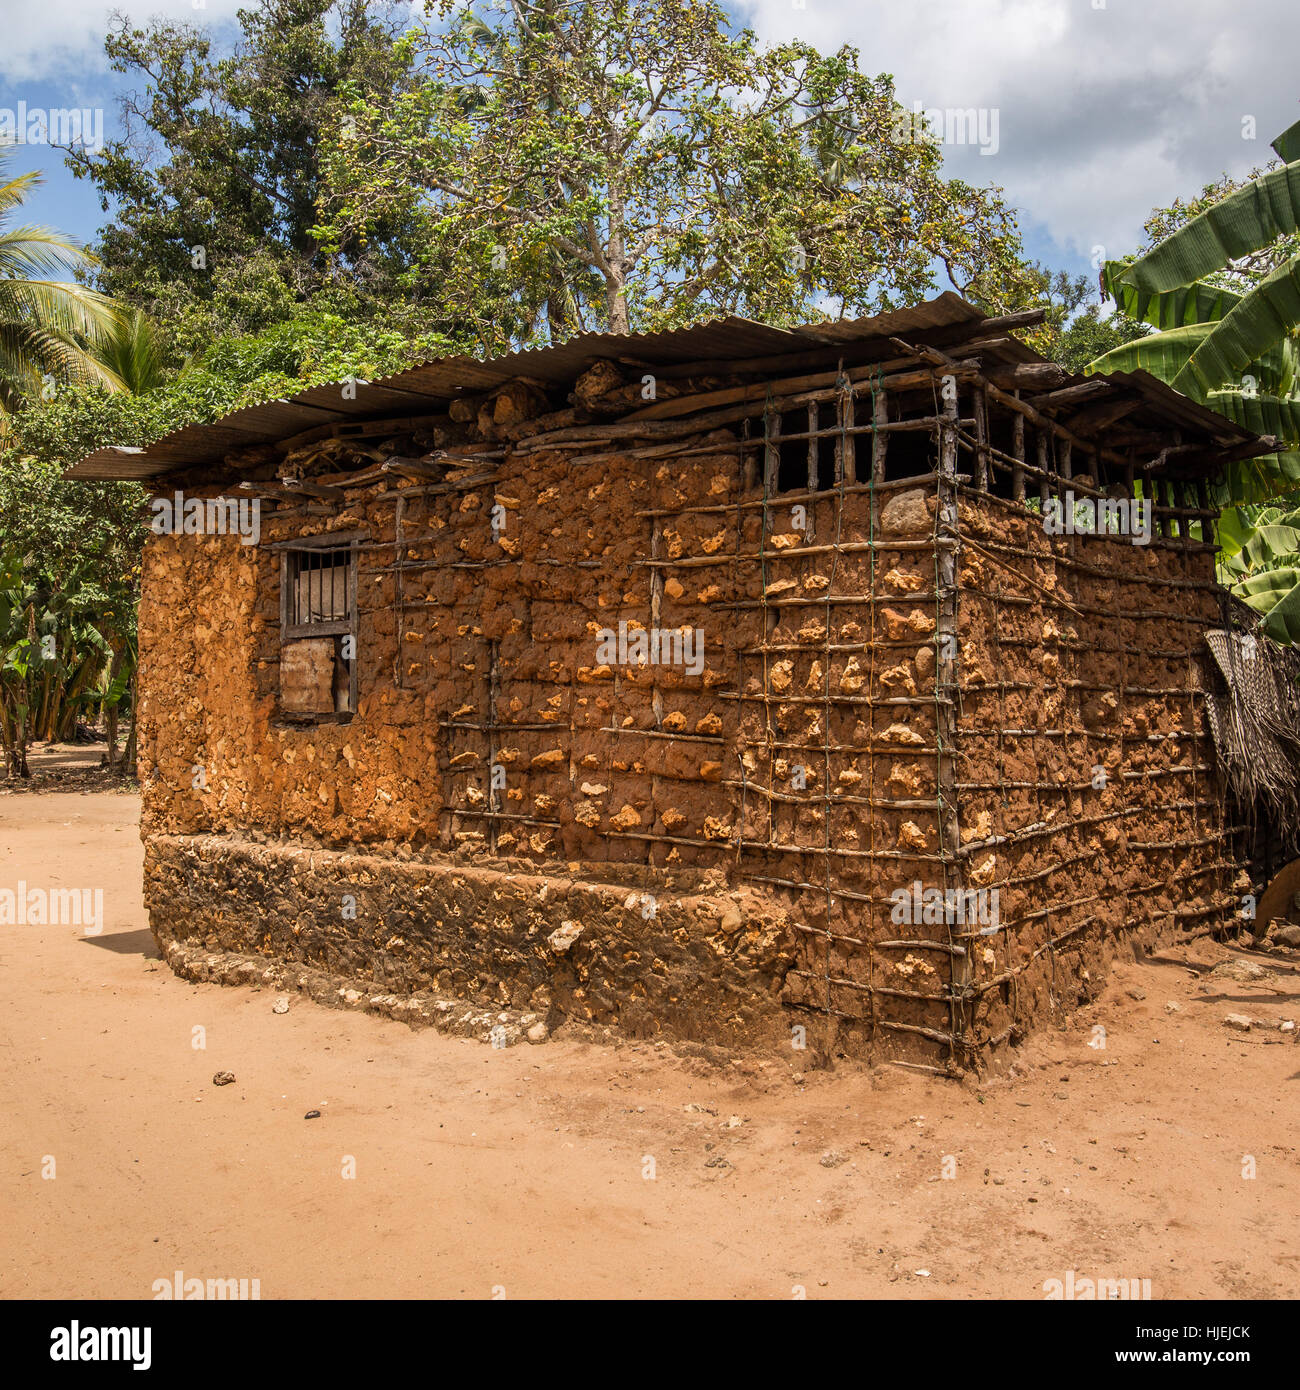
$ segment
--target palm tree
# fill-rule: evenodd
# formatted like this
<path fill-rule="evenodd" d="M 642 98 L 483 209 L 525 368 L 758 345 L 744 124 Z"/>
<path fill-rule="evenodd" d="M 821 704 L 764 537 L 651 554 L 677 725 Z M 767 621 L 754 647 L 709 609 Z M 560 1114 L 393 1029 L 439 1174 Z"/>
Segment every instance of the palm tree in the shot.
<path fill-rule="evenodd" d="M 1198 401 L 1259 434 L 1276 436 L 1283 446 L 1278 453 L 1233 466 L 1219 501 L 1224 504 L 1258 502 L 1300 485 L 1300 230 L 1300 126 L 1297 122 L 1271 145 L 1282 163 L 1213 204 L 1133 262 L 1107 262 L 1102 283 L 1126 316 L 1162 330 L 1114 349 L 1088 365 L 1088 373 L 1144 369 Z"/>
<path fill-rule="evenodd" d="M 118 319 L 99 340 L 91 344 L 90 353 L 106 377 L 105 383 L 112 389 L 140 395 L 161 385 L 166 378 L 161 340 L 153 322 L 139 308 L 118 308 Z"/>
<path fill-rule="evenodd" d="M 95 258 L 57 230 L 31 225 L 8 226 L 9 219 L 41 179 L 35 171 L 6 178 L 8 153 L 0 148 L 0 429 L 22 399 L 40 395 L 45 379 L 102 384 L 111 390 L 121 389 L 122 379 L 96 355 L 96 349 L 121 329 L 119 312 L 109 298 L 87 287 L 57 277 L 87 270 L 97 264 Z"/>

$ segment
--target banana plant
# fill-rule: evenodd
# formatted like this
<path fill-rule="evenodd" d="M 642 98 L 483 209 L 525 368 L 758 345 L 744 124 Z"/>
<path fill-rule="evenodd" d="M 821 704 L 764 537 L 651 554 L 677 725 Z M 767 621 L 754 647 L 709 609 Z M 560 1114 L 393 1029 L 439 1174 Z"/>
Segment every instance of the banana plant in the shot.
<path fill-rule="evenodd" d="M 1276 506 L 1250 506 L 1225 509 L 1219 523 L 1218 575 L 1220 582 L 1261 615 L 1261 631 L 1281 643 L 1300 643 L 1300 509 L 1287 510 Z"/>
<path fill-rule="evenodd" d="M 1261 502 L 1300 485 L 1300 125 L 1299 121 L 1272 143 L 1282 164 L 1218 201 L 1131 263 L 1107 262 L 1102 274 L 1103 285 L 1125 315 L 1161 330 L 1115 349 L 1087 365 L 1087 374 L 1144 370 L 1245 427 L 1280 440 L 1279 452 L 1231 466 L 1218 498 L 1222 504 Z M 1243 267 L 1262 256 L 1273 267 L 1255 283 Z M 1220 283 L 1223 278 L 1242 282 L 1239 290 Z"/>

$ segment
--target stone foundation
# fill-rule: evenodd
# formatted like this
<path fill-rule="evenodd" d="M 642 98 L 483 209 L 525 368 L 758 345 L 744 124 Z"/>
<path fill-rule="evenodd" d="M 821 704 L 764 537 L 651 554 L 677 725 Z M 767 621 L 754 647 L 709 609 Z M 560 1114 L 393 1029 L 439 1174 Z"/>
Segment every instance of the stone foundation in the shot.
<path fill-rule="evenodd" d="M 490 868 L 262 843 L 235 836 L 155 836 L 146 841 L 145 897 L 155 937 L 170 962 L 177 946 L 277 961 L 352 982 L 355 989 L 402 997 L 426 993 L 534 1015 L 552 1027 L 569 1018 L 588 1024 L 617 1025 L 630 1036 L 745 1042 L 790 1032 L 780 1006 L 780 990 L 793 956 L 793 932 L 785 915 L 747 890 L 693 893 Z"/>

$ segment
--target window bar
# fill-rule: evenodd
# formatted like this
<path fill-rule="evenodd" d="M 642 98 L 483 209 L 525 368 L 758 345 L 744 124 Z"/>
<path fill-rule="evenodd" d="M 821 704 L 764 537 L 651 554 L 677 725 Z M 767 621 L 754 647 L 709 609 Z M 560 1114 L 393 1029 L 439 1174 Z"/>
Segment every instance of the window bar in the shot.
<path fill-rule="evenodd" d="M 807 489 L 811 492 L 817 492 L 819 481 L 818 458 L 820 438 L 820 405 L 814 401 L 807 406 Z"/>

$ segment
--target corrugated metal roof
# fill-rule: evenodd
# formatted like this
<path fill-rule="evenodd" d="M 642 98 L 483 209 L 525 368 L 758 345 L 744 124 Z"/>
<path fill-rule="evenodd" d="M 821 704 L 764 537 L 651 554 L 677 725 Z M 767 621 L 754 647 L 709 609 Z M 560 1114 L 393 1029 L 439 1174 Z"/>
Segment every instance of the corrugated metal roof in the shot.
<path fill-rule="evenodd" d="M 70 478 L 104 480 L 142 480 L 168 472 L 177 466 L 216 462 L 233 449 L 277 441 L 325 422 L 390 414 L 434 413 L 459 394 L 481 392 L 522 376 L 551 384 L 570 383 L 597 360 L 625 358 L 654 365 L 715 361 L 719 363 L 977 321 L 982 314 L 951 291 L 922 305 L 867 318 L 783 329 L 730 315 L 676 330 L 650 334 L 581 333 L 557 346 L 525 350 L 486 360 L 460 355 L 443 357 L 373 382 L 341 383 L 310 388 L 286 400 L 266 402 L 230 414 L 213 423 L 188 426 L 164 436 L 141 449 L 101 448 L 81 460 L 64 475 Z"/>
<path fill-rule="evenodd" d="M 1252 432 L 1239 426 L 1231 420 L 1175 390 L 1153 375 L 1141 369 L 1135 372 L 1103 374 L 1102 379 L 1120 388 L 1136 389 L 1150 408 L 1170 421 L 1171 425 L 1211 436 L 1218 443 L 1225 445 L 1243 443 L 1255 437 Z"/>
<path fill-rule="evenodd" d="M 679 329 L 650 334 L 581 333 L 557 346 L 524 350 L 487 360 L 455 355 L 437 359 L 372 382 L 339 383 L 312 387 L 289 398 L 250 406 L 211 423 L 186 426 L 139 449 L 100 448 L 66 471 L 65 477 L 90 480 L 147 480 L 179 467 L 218 462 L 232 450 L 281 440 L 318 425 L 361 418 L 436 413 L 459 394 L 482 392 L 522 376 L 550 385 L 569 384 L 600 358 L 653 366 L 697 363 L 722 369 L 732 362 L 974 324 L 987 317 L 950 291 L 922 304 L 865 318 L 781 328 L 730 315 Z M 1243 442 L 1254 437 L 1222 417 L 1194 404 L 1144 372 L 1107 378 L 1137 391 L 1169 420 L 1226 442 Z M 1016 360 L 1039 360 L 1036 353 L 1014 340 L 1010 356 Z"/>

